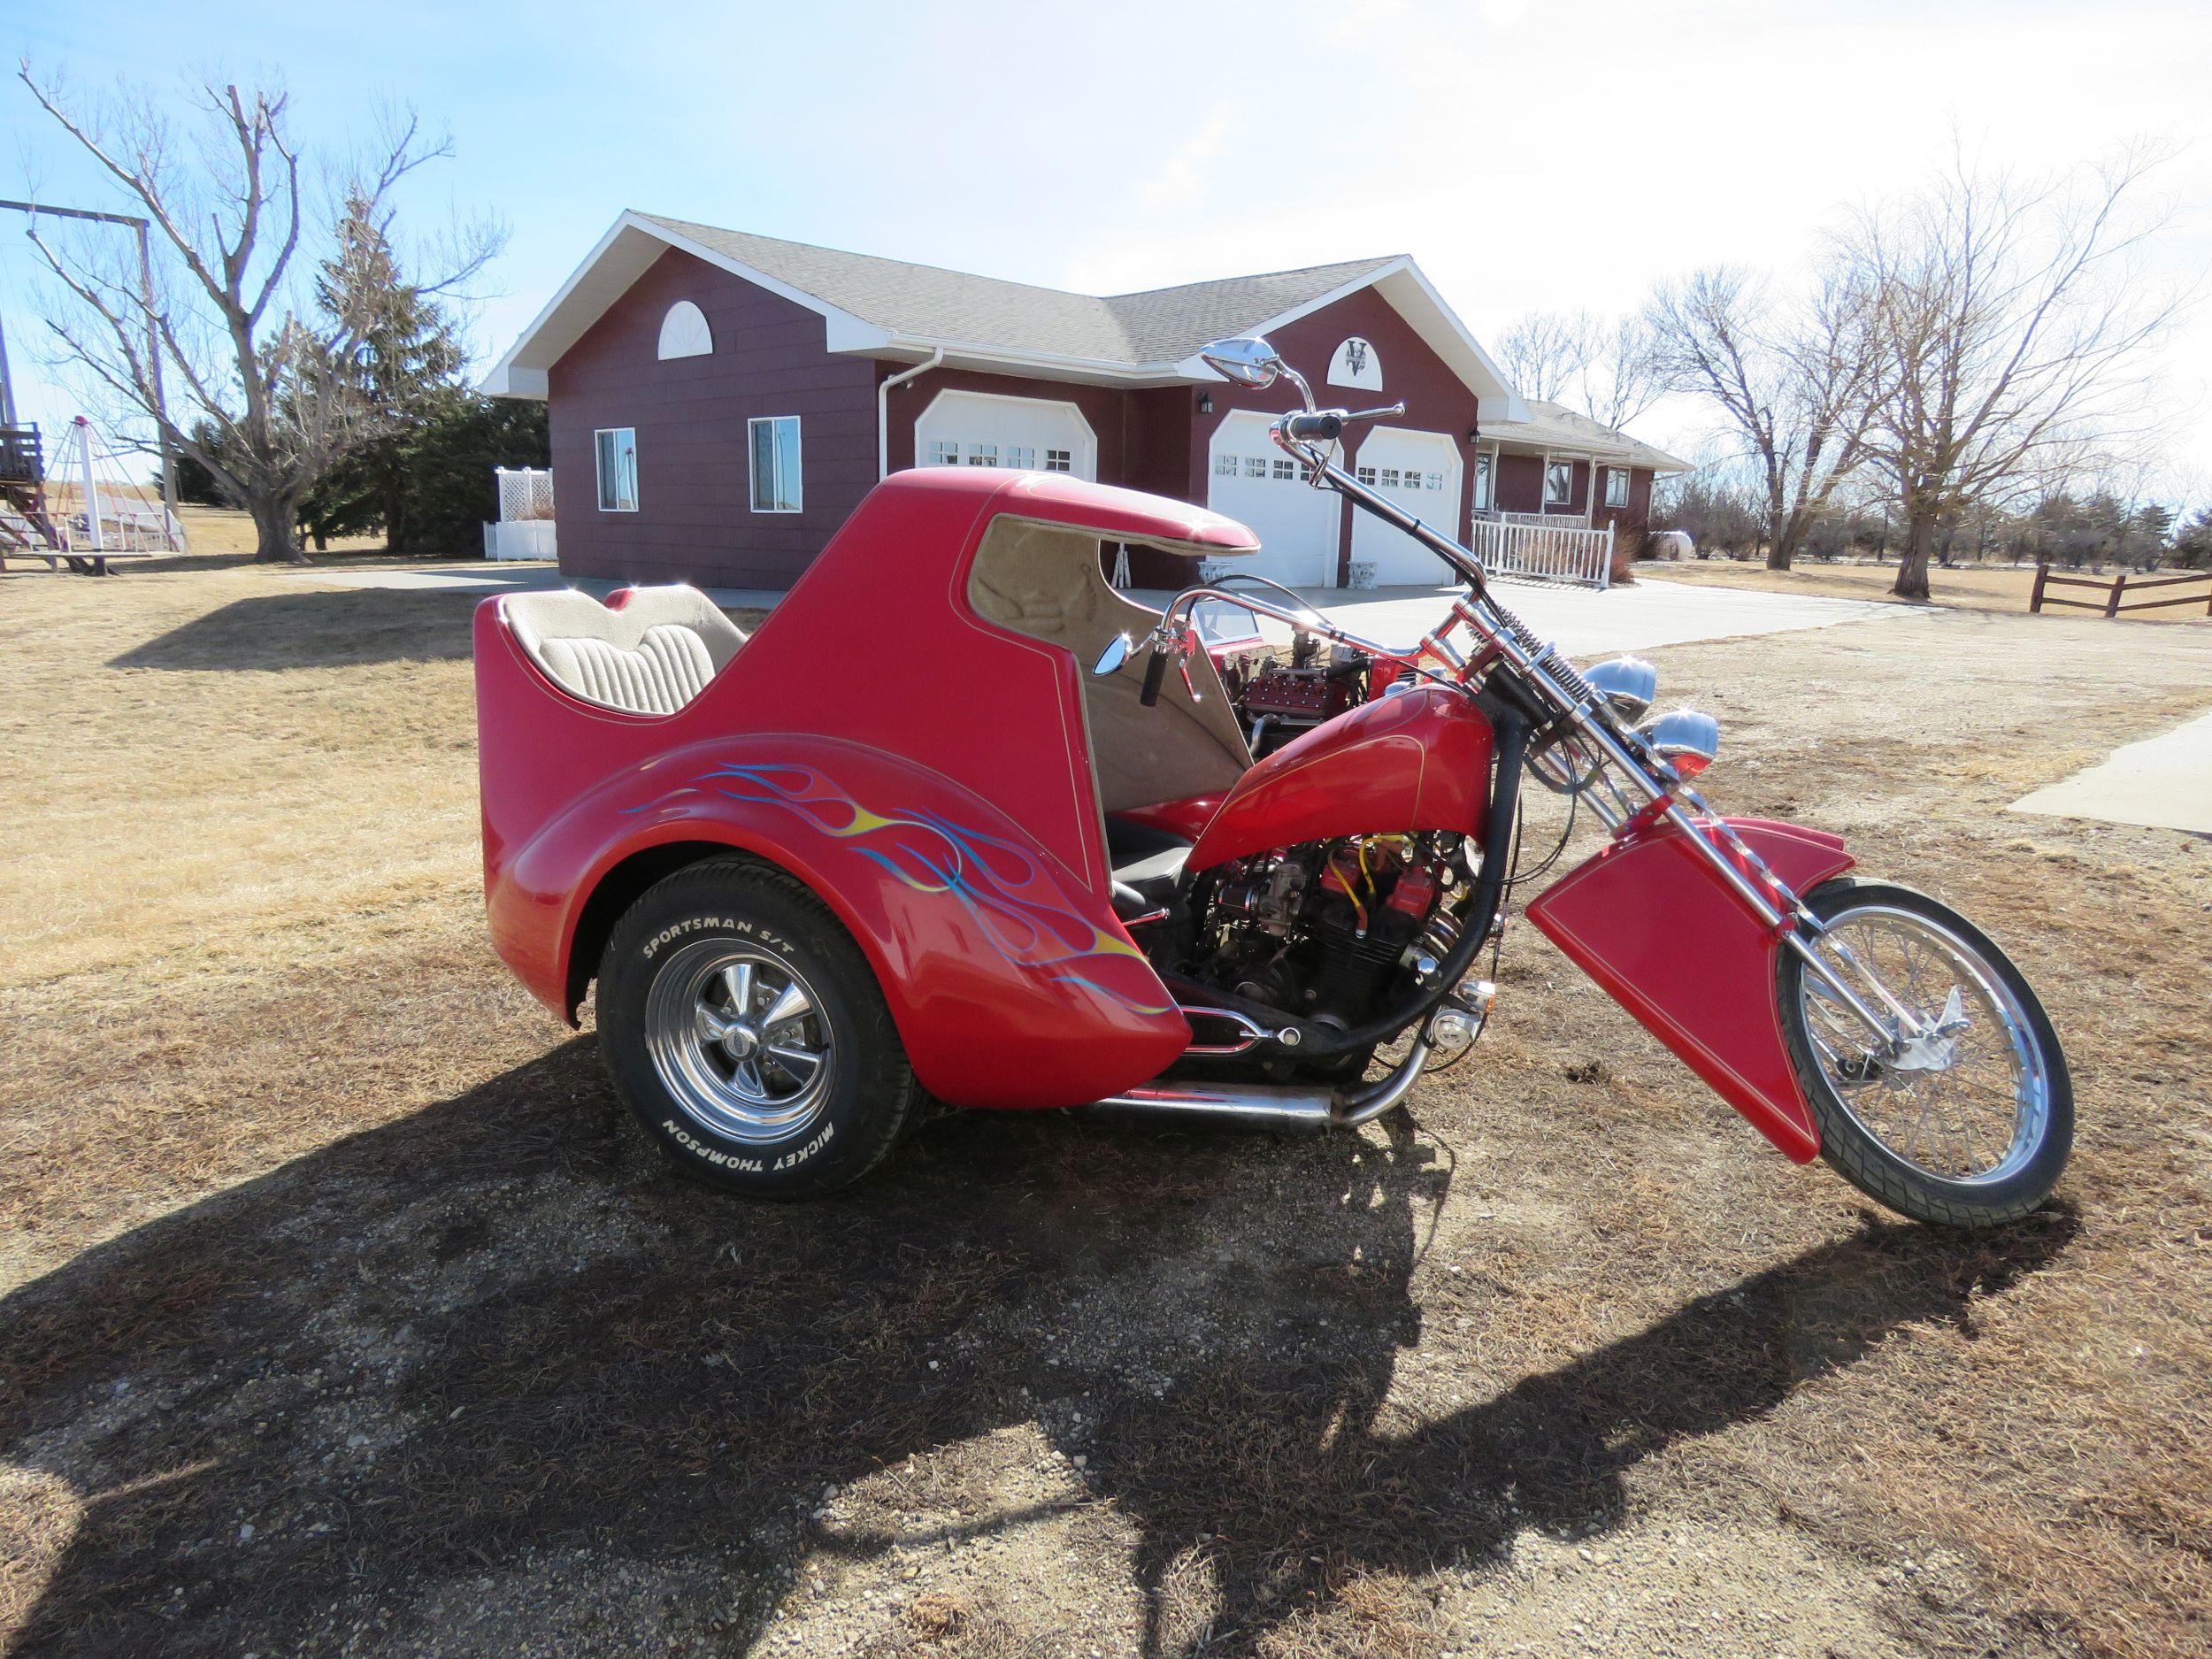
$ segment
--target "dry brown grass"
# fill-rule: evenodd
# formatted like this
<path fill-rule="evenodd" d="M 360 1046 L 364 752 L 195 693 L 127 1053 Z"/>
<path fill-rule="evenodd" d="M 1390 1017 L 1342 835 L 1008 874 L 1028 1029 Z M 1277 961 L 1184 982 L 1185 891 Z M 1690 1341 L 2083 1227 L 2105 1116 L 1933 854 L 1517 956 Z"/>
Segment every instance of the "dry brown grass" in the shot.
<path fill-rule="evenodd" d="M 1623 1653 L 1877 1656 L 1966 1652 L 2179 1659 L 2212 1647 L 2211 1055 L 2212 856 L 2197 839 L 2003 814 L 2007 800 L 2204 706 L 2212 643 L 2201 632 L 1957 613 L 1663 653 L 1664 676 L 1728 718 L 1724 798 L 1843 830 L 1870 870 L 1909 875 L 1989 924 L 2049 994 L 2078 1077 L 2083 1133 L 2060 1212 L 1986 1240 L 1879 1223 L 1832 1176 L 1786 1167 L 1525 929 L 1510 940 L 1497 1025 L 1476 1058 L 1363 1136 L 1295 1144 L 979 1115 L 930 1125 L 876 1181 L 826 1205 L 749 1207 L 668 1180 L 624 1125 L 586 1044 L 565 1039 L 492 962 L 480 933 L 464 595 L 341 592 L 292 574 L 219 565 L 91 581 L 7 578 L 0 668 L 11 851 L 0 883 L 0 1648 L 12 1652 L 703 1652 L 857 1650 L 885 1655 Z"/>
<path fill-rule="evenodd" d="M 1896 565 L 1869 565 L 1799 560 L 1789 572 L 1772 572 L 1758 560 L 1734 561 L 1717 557 L 1705 560 L 1646 561 L 1634 567 L 1640 577 L 1753 590 L 1816 595 L 1905 603 L 1889 592 L 1896 578 Z M 1967 565 L 1954 569 L 1931 568 L 1932 603 L 1940 607 L 2026 614 L 2034 578 L 2033 569 L 1985 568 Z M 2205 622 L 2200 603 L 2193 614 L 2186 606 L 2127 618 L 2127 621 Z M 2053 589 L 2060 596 L 2081 601 L 2099 597 L 2086 589 Z"/>

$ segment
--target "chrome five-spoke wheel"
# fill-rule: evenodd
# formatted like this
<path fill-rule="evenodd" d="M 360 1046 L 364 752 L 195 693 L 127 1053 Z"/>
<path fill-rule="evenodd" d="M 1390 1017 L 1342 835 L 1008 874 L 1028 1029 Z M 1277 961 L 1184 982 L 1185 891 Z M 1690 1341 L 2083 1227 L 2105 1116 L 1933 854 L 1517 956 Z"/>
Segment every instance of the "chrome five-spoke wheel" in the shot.
<path fill-rule="evenodd" d="M 805 1131 L 822 1112 L 835 1062 L 833 1033 L 814 990 L 795 967 L 767 948 L 710 938 L 687 944 L 662 966 L 649 992 L 644 1037 L 657 1074 L 676 1104 L 702 1126 L 740 1143 L 763 1145 L 784 1141 Z"/>

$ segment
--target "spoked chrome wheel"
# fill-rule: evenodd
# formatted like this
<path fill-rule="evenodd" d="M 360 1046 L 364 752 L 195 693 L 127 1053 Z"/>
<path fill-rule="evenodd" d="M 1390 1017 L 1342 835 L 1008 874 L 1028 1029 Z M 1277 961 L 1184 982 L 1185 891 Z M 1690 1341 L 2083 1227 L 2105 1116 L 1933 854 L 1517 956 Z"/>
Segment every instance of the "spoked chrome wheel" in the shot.
<path fill-rule="evenodd" d="M 684 946 L 660 968 L 648 994 L 644 1038 L 654 1068 L 674 1103 L 703 1127 L 733 1141 L 757 1146 L 782 1141 L 804 1133 L 823 1112 L 835 1060 L 833 1035 L 815 990 L 792 965 L 766 947 L 709 938 Z"/>
<path fill-rule="evenodd" d="M 1830 987 L 1786 952 L 1781 992 L 1785 1021 L 1829 1159 L 1866 1191 L 1910 1215 L 1958 1225 L 1980 1225 L 2024 1213 L 2047 1194 L 2071 1148 L 2071 1094 L 2063 1056 L 2047 1016 L 2018 970 L 1990 940 L 1954 911 L 1911 888 L 1841 880 L 1821 888 L 1809 902 L 1827 925 L 1815 948 L 1866 1005 L 1895 1028 L 1897 1041 L 1878 1038 Z"/>

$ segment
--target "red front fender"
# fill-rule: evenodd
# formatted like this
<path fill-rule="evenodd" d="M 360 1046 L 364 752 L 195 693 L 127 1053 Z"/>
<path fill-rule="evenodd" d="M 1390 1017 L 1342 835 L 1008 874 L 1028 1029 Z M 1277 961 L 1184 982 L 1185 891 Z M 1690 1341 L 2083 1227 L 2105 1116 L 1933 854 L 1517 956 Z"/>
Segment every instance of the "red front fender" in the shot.
<path fill-rule="evenodd" d="M 1777 936 L 1763 925 L 1678 829 L 1663 823 L 1609 844 L 1531 902 L 1525 913 L 1562 950 L 1786 1154 L 1801 1164 L 1819 1153 L 1819 1134 L 1784 1041 L 1777 1002 Z M 1801 893 L 1853 867 L 1840 838 L 1806 827 L 1756 819 L 1727 820 L 1784 881 Z"/>
<path fill-rule="evenodd" d="M 628 858 L 673 842 L 710 842 L 759 855 L 799 878 L 835 912 L 868 956 L 918 1079 L 937 1097 L 964 1107 L 1058 1107 L 1102 1098 L 1156 1074 L 1183 1051 L 1190 1034 L 1171 996 L 1114 917 L 1000 811 L 941 776 L 881 750 L 835 740 L 768 735 L 713 740 L 674 749 L 615 772 L 497 859 L 487 872 L 491 931 L 500 954 L 540 998 L 564 1013 L 578 923 L 597 886 Z"/>

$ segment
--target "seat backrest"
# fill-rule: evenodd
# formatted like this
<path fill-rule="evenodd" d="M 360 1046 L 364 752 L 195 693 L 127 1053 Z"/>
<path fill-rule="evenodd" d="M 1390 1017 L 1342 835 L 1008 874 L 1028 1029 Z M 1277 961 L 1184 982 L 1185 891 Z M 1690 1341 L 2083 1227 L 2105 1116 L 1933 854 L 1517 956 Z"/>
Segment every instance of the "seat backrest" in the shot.
<path fill-rule="evenodd" d="M 703 593 L 686 585 L 618 589 L 613 607 L 573 589 L 505 595 L 500 611 L 524 649 L 549 679 L 577 696 L 607 707 L 642 714 L 672 714 L 698 695 L 743 644 L 747 637 Z"/>

